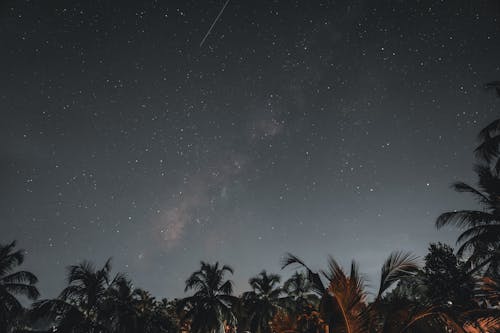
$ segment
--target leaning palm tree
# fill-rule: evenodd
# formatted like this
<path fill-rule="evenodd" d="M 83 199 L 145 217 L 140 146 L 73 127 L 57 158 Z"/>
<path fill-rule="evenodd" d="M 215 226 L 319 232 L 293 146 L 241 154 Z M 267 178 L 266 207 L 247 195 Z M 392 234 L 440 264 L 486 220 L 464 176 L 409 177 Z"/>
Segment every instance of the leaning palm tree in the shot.
<path fill-rule="evenodd" d="M 230 306 L 235 302 L 236 298 L 232 296 L 233 290 L 232 280 L 225 280 L 226 273 L 233 273 L 233 269 L 228 265 L 219 266 L 219 263 L 211 264 L 202 261 L 200 269 L 192 274 L 186 281 L 185 291 L 193 290 L 194 294 L 179 301 L 179 307 L 184 311 L 183 318 L 184 322 L 188 321 L 192 333 L 213 333 L 224 332 L 225 324 L 231 324 L 235 322 L 235 317 Z"/>
<path fill-rule="evenodd" d="M 281 297 L 283 290 L 279 285 L 281 277 L 276 274 L 268 274 L 264 269 L 256 276 L 251 278 L 249 281 L 252 291 L 246 292 L 242 295 L 244 305 L 249 315 L 250 328 L 251 332 L 262 333 L 270 333 L 271 329 L 270 324 L 273 318 L 277 313 L 279 309 L 283 307 L 284 303 L 284 299 Z"/>
<path fill-rule="evenodd" d="M 16 268 L 22 264 L 24 260 L 24 250 L 15 250 L 16 242 L 14 241 L 6 245 L 0 245 L 0 332 L 6 332 L 15 321 L 19 315 L 23 313 L 23 308 L 16 296 L 24 296 L 31 300 L 35 300 L 39 297 L 39 293 L 35 285 L 38 281 L 35 275 L 27 271 L 16 271 Z"/>
<path fill-rule="evenodd" d="M 75 333 L 97 333 L 106 332 L 109 328 L 110 323 L 106 314 L 106 302 L 110 287 L 123 278 L 118 274 L 113 280 L 111 277 L 111 264 L 109 259 L 101 269 L 97 269 L 89 262 L 85 261 L 77 265 L 70 266 L 67 273 L 68 285 L 60 294 L 56 299 L 43 300 L 35 303 L 33 307 L 33 315 L 36 317 L 45 317 L 53 320 L 55 325 L 59 331 Z"/>
<path fill-rule="evenodd" d="M 469 263 L 475 267 L 474 271 L 480 270 L 484 268 L 486 273 L 491 274 L 497 274 L 500 266 L 500 177 L 495 171 L 484 165 L 477 165 L 475 169 L 479 179 L 477 189 L 463 182 L 458 182 L 452 185 L 457 192 L 464 192 L 471 193 L 477 200 L 482 207 L 478 210 L 462 210 L 447 212 L 440 215 L 436 222 L 437 229 L 446 226 L 453 226 L 463 230 L 456 241 L 461 245 L 458 251 L 458 255 L 469 254 Z"/>
<path fill-rule="evenodd" d="M 319 310 L 321 318 L 328 327 L 329 332 L 363 333 L 379 329 L 380 315 L 376 313 L 377 307 L 368 304 L 363 279 L 360 274 L 357 264 L 353 261 L 351 265 L 350 274 L 346 273 L 342 267 L 333 258 L 329 258 L 329 266 L 327 270 L 313 271 L 300 259 L 294 255 L 288 254 L 283 261 L 283 268 L 292 265 L 298 265 L 306 270 L 308 278 L 312 285 L 312 289 L 320 298 Z M 405 253 L 395 252 L 385 261 L 381 271 L 381 280 L 374 304 L 380 301 L 389 288 L 399 281 L 414 275 L 418 268 L 415 257 Z"/>

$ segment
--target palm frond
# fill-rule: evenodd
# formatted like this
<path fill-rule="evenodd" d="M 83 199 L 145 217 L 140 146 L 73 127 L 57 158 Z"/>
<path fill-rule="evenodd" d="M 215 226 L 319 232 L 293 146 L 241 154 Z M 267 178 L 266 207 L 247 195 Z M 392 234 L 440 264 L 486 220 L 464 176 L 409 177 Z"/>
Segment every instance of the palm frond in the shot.
<path fill-rule="evenodd" d="M 3 284 L 3 288 L 9 292 L 10 293 L 24 296 L 31 300 L 33 300 L 37 299 L 40 295 L 39 291 L 38 290 L 35 286 L 21 283 L 6 283 L 8 284 Z"/>
<path fill-rule="evenodd" d="M 282 269 L 292 265 L 296 265 L 306 270 L 308 279 L 311 283 L 311 289 L 319 295 L 322 295 L 326 289 L 322 281 L 320 276 L 317 272 L 313 272 L 302 260 L 290 253 L 287 253 L 284 257 L 282 261 Z"/>
<path fill-rule="evenodd" d="M 37 277 L 32 273 L 31 272 L 23 271 L 18 271 L 16 272 L 8 275 L 1 278 L 0 279 L 1 283 L 26 283 L 32 285 L 37 283 L 38 281 Z"/>
<path fill-rule="evenodd" d="M 14 250 L 16 246 L 16 241 L 12 241 L 12 242 L 6 245 L 0 245 L 0 276 L 5 275 L 12 271 L 13 268 L 20 265 L 24 262 L 24 255 L 23 250 L 19 250 L 15 251 Z"/>
<path fill-rule="evenodd" d="M 478 182 L 479 186 L 484 192 L 488 194 L 492 201 L 497 201 L 500 194 L 500 179 L 498 174 L 494 173 L 490 166 L 482 164 L 478 164 L 473 168 L 478 176 Z"/>
<path fill-rule="evenodd" d="M 479 132 L 478 139 L 481 141 L 485 141 L 491 138 L 491 134 L 500 131 L 500 119 L 498 119 L 493 121 L 486 126 Z"/>
<path fill-rule="evenodd" d="M 491 136 L 491 132 L 487 133 L 490 137 L 485 139 L 474 151 L 477 157 L 486 162 L 486 163 L 490 163 L 499 156 L 500 135 Z"/>
<path fill-rule="evenodd" d="M 440 215 L 436 221 L 436 227 L 439 229 L 445 226 L 454 226 L 458 228 L 467 228 L 478 225 L 491 223 L 497 220 L 495 216 L 487 212 L 471 210 L 461 210 L 459 211 L 447 212 Z"/>
<path fill-rule="evenodd" d="M 489 206 L 491 205 L 491 200 L 484 194 L 480 191 L 469 185 L 463 182 L 455 182 L 452 186 L 453 189 L 458 192 L 464 192 L 473 194 L 478 202 L 484 205 Z"/>
<path fill-rule="evenodd" d="M 389 288 L 396 282 L 402 279 L 412 276 L 417 272 L 419 268 L 416 257 L 410 253 L 400 252 L 393 252 L 386 260 L 383 265 L 381 271 L 381 278 L 377 298 L 380 298 L 385 291 Z"/>
<path fill-rule="evenodd" d="M 470 228 L 461 233 L 457 239 L 458 244 L 465 242 L 470 239 L 477 238 L 475 237 L 481 236 L 481 239 L 485 241 L 489 238 L 488 240 L 491 244 L 491 242 L 500 241 L 500 224 L 493 224 L 489 225 L 478 225 Z"/>

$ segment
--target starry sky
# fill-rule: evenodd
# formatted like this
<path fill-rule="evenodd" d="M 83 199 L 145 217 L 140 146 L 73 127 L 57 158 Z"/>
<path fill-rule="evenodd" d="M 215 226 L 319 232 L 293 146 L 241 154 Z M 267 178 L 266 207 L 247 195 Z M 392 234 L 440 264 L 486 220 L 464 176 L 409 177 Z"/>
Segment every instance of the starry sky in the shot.
<path fill-rule="evenodd" d="M 65 267 L 87 258 L 100 265 L 110 256 L 115 270 L 128 273 L 135 283 L 159 297 L 182 297 L 185 278 L 197 268 L 200 260 L 219 261 L 233 266 L 237 293 L 247 289 L 247 279 L 263 269 L 279 273 L 281 256 L 289 250 L 317 268 L 323 267 L 329 253 L 345 264 L 355 257 L 371 285 L 376 285 L 382 260 L 393 250 L 407 250 L 423 256 L 430 241 L 454 242 L 458 233 L 451 229 L 436 231 L 433 224 L 439 212 L 476 206 L 467 196 L 454 193 L 448 186 L 457 179 L 474 183 L 473 154 L 478 130 L 499 115 L 500 100 L 483 90 L 483 83 L 500 78 L 500 2 L 495 0 L 389 1 L 348 0 L 328 1 L 231 0 L 201 48 L 200 43 L 225 1 L 219 0 L 195 1 L 146 1 L 2 0 L 0 8 L 0 243 L 16 240 L 28 252 L 25 267 L 38 275 L 43 298 L 55 296 L 64 285 Z"/>

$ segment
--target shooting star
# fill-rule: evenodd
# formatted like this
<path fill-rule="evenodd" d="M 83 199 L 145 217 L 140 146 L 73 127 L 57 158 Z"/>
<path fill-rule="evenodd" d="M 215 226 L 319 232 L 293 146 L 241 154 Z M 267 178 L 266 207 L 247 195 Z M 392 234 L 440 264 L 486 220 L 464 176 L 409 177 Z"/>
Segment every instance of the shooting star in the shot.
<path fill-rule="evenodd" d="M 213 22 L 209 29 L 200 43 L 200 48 L 201 48 L 209 35 L 219 19 L 223 13 L 228 4 L 229 4 L 230 0 L 226 0 L 222 8 Z"/>

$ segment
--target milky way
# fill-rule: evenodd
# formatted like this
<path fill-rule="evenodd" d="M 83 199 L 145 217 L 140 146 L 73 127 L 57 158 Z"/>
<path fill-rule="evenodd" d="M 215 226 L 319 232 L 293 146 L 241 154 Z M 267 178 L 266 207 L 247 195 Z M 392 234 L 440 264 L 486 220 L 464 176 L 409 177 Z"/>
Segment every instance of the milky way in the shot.
<path fill-rule="evenodd" d="M 482 88 L 484 83 L 500 78 L 500 16 L 498 1 L 232 1 L 200 49 L 200 43 L 225 1 L 4 1 L 0 3 L 0 108 L 2 116 L 0 123 L 0 243 L 16 240 L 28 252 L 26 266 L 39 276 L 43 297 L 55 295 L 63 286 L 65 267 L 86 258 L 100 264 L 112 256 L 114 269 L 128 273 L 136 285 L 168 298 L 183 296 L 183 282 L 202 260 L 219 260 L 234 267 L 237 292 L 247 289 L 246 280 L 263 269 L 279 272 L 280 258 L 288 250 L 320 268 L 329 253 L 344 263 L 355 257 L 372 285 L 376 285 L 379 266 L 391 250 L 407 250 L 423 256 L 430 241 L 454 242 L 456 231 L 449 229 L 436 231 L 433 223 L 440 212 L 476 206 L 468 197 L 453 192 L 448 185 L 459 179 L 473 183 L 473 151 L 479 129 L 498 116 L 499 100 Z"/>

